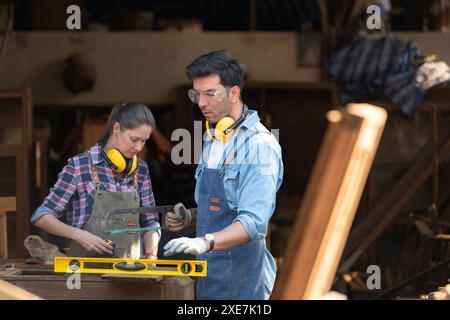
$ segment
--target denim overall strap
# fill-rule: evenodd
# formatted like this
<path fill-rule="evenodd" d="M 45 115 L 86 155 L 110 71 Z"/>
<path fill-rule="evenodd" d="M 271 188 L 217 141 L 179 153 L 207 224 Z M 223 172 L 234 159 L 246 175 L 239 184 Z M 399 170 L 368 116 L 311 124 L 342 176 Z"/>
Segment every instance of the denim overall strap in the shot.
<path fill-rule="evenodd" d="M 263 299 L 267 298 L 264 273 L 265 245 L 265 240 L 258 240 L 224 250 L 217 250 L 198 256 L 198 260 L 206 260 L 208 264 L 208 277 L 198 279 L 197 286 L 197 299 Z M 239 179 L 236 171 L 224 171 L 223 176 L 220 169 L 209 169 L 205 167 L 198 177 L 199 189 L 199 195 L 196 232 L 198 236 L 219 231 L 230 225 L 238 214 L 230 208 L 226 199 L 223 184 L 224 177 Z"/>

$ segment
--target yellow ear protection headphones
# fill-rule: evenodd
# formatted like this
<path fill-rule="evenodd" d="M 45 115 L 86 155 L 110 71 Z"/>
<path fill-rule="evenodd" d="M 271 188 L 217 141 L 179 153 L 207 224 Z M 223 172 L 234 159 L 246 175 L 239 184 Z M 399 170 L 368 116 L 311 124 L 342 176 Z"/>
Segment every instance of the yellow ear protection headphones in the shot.
<path fill-rule="evenodd" d="M 136 170 L 138 161 L 136 154 L 132 159 L 127 158 L 117 149 L 113 148 L 105 152 L 102 147 L 102 154 L 104 158 L 108 164 L 115 172 L 120 173 L 124 173 L 128 175 L 132 173 Z"/>
<path fill-rule="evenodd" d="M 210 125 L 208 121 L 205 122 L 206 130 L 207 134 L 212 140 L 216 140 L 226 142 L 230 140 L 236 128 L 242 124 L 246 117 L 248 112 L 248 108 L 245 104 L 241 115 L 237 121 L 230 117 L 225 117 L 219 120 L 216 124 L 214 128 L 214 136 L 211 132 Z"/>

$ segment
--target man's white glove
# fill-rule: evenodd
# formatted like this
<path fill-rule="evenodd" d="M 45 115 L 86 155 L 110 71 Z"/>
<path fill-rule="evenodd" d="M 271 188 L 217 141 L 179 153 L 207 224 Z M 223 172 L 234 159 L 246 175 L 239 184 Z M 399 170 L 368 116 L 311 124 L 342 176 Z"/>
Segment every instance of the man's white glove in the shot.
<path fill-rule="evenodd" d="M 196 238 L 180 237 L 182 238 L 177 238 L 170 241 L 164 246 L 164 256 L 170 256 L 174 254 L 184 253 L 185 254 L 200 255 L 204 253 L 208 250 L 208 246 L 204 239 L 198 237 Z"/>
<path fill-rule="evenodd" d="M 177 203 L 174 207 L 174 212 L 167 212 L 165 216 L 165 223 L 169 231 L 175 232 L 180 231 L 186 227 L 190 226 L 192 219 L 192 215 L 190 211 L 186 209 L 182 203 Z"/>

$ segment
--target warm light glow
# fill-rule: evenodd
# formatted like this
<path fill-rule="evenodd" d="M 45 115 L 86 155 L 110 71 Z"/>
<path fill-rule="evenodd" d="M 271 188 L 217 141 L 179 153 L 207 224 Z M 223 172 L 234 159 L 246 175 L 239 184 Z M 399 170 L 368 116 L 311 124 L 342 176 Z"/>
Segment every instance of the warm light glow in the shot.
<path fill-rule="evenodd" d="M 138 240 L 134 242 L 133 242 L 131 246 L 131 257 L 128 258 L 135 259 L 140 259 L 141 252 L 140 241 Z"/>
<path fill-rule="evenodd" d="M 353 114 L 364 118 L 363 125 L 361 131 L 362 136 L 360 137 L 359 147 L 364 149 L 369 150 L 373 149 L 378 142 L 376 138 L 379 131 L 380 126 L 384 126 L 385 121 L 386 123 L 387 114 L 384 109 L 367 104 L 349 104 L 347 107 L 348 111 Z"/>
<path fill-rule="evenodd" d="M 332 110 L 326 113 L 328 114 L 326 115 L 329 122 L 336 123 L 342 120 L 342 115 L 340 111 L 336 110 Z"/>

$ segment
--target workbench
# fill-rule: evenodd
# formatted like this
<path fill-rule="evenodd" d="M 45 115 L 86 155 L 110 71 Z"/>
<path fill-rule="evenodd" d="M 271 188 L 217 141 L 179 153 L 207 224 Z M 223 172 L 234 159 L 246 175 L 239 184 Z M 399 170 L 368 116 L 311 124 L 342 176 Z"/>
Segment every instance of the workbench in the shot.
<path fill-rule="evenodd" d="M 194 300 L 194 280 L 189 277 L 170 277 L 162 276 L 154 277 L 136 276 L 80 274 L 80 289 L 68 289 L 67 281 L 71 274 L 54 273 L 52 265 L 36 264 L 30 264 L 23 260 L 0 260 L 0 279 L 33 293 L 45 299 L 56 300 L 65 300 L 80 299 L 87 300 L 92 299 L 101 300 L 105 299 L 112 300 Z M 14 268 L 4 269 L 6 264 L 10 265 L 14 264 Z"/>

